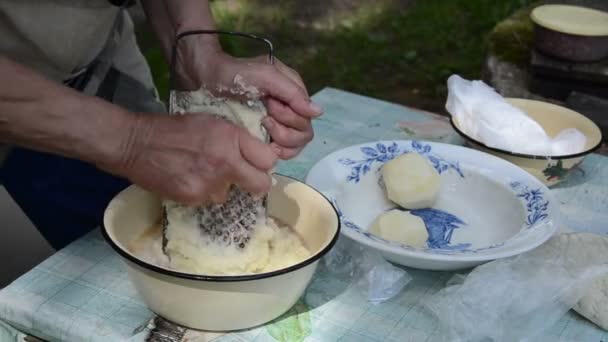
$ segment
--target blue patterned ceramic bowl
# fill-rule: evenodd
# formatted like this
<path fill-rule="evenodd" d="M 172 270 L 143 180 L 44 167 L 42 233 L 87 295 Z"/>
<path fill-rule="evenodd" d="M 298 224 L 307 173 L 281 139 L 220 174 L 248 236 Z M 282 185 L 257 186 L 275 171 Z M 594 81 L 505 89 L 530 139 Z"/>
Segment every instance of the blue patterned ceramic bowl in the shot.
<path fill-rule="evenodd" d="M 380 141 L 350 147 L 334 152 L 317 163 L 307 175 L 306 183 L 320 191 L 332 200 L 340 215 L 344 234 L 349 238 L 381 252 L 385 258 L 395 263 L 416 268 L 439 270 L 451 270 L 471 267 L 491 260 L 513 256 L 535 248 L 547 240 L 555 233 L 558 223 L 559 209 L 548 188 L 536 178 L 515 165 L 504 160 L 482 152 L 454 145 L 413 141 Z M 380 179 L 380 166 L 402 153 L 417 152 L 428 159 L 441 176 L 442 185 L 438 200 L 432 208 L 411 211 L 424 221 L 429 236 L 426 248 L 418 248 L 388 241 L 368 232 L 367 228 L 379 214 L 398 207 L 386 198 Z"/>

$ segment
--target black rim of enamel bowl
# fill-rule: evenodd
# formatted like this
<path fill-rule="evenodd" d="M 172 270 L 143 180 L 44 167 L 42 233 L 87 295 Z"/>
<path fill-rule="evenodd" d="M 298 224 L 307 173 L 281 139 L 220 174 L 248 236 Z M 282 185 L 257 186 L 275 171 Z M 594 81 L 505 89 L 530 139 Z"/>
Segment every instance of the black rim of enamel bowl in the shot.
<path fill-rule="evenodd" d="M 323 197 L 331 207 L 334 212 L 337 222 L 337 229 L 329 244 L 316 254 L 309 258 L 299 263 L 293 265 L 289 267 L 270 272 L 243 275 L 229 276 L 198 275 L 170 270 L 144 261 L 127 252 L 111 239 L 104 224 L 102 224 L 102 234 L 104 238 L 117 253 L 129 261 L 145 269 L 156 272 L 160 274 L 190 280 L 216 282 L 237 282 L 250 281 L 264 279 L 286 274 L 305 267 L 317 261 L 330 251 L 336 243 L 341 231 L 341 224 L 338 212 L 333 204 L 326 196 L 316 189 L 309 185 L 294 178 L 280 174 L 276 175 L 302 183 Z"/>
<path fill-rule="evenodd" d="M 456 132 L 461 136 L 467 140 L 488 150 L 506 155 L 528 159 L 543 160 L 561 160 L 566 159 L 577 158 L 582 157 L 595 151 L 601 146 L 603 139 L 601 131 L 600 132 L 600 140 L 598 144 L 591 148 L 579 153 L 567 155 L 553 156 L 549 156 L 535 155 L 512 152 L 497 148 L 487 146 L 487 145 L 469 136 L 459 129 L 456 125 L 453 118 L 451 116 L 450 121 L 451 125 Z"/>

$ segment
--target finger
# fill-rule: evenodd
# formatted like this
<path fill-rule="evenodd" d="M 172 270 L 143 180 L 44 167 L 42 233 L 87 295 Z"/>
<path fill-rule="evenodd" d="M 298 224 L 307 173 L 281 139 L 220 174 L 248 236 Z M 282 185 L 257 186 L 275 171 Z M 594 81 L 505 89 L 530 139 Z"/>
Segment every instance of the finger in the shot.
<path fill-rule="evenodd" d="M 239 146 L 240 152 L 243 158 L 254 167 L 262 171 L 268 171 L 276 164 L 278 157 L 278 151 L 274 150 L 270 145 L 263 142 L 253 136 L 243 129 L 239 134 Z"/>
<path fill-rule="evenodd" d="M 263 124 L 275 142 L 281 147 L 296 148 L 304 146 L 313 139 L 313 133 L 312 129 L 304 131 L 299 131 L 289 128 L 278 122 L 271 117 L 267 117 L 263 120 Z"/>
<path fill-rule="evenodd" d="M 279 157 L 283 160 L 287 160 L 291 159 L 295 157 L 302 151 L 303 147 L 297 148 L 285 148 L 277 146 L 280 150 Z"/>
<path fill-rule="evenodd" d="M 323 111 L 321 107 L 311 101 L 309 97 L 299 85 L 286 76 L 275 67 L 270 65 L 265 66 L 253 69 L 250 69 L 252 79 L 256 80 L 255 83 L 262 87 L 265 93 L 283 102 L 293 109 L 293 111 L 300 115 L 312 118 L 321 115 Z"/>
<path fill-rule="evenodd" d="M 267 193 L 270 189 L 272 182 L 269 174 L 254 167 L 245 160 L 241 158 L 232 168 L 234 183 L 242 189 L 252 194 L 257 195 Z"/>
<path fill-rule="evenodd" d="M 300 75 L 293 69 L 284 64 L 283 62 L 278 59 L 274 59 L 274 63 L 279 70 L 286 76 L 288 77 L 294 82 L 300 86 L 306 95 L 307 96 L 309 96 L 306 86 Z"/>
<path fill-rule="evenodd" d="M 225 203 L 228 199 L 229 189 L 230 185 L 226 182 L 222 182 L 218 185 L 213 187 L 209 192 L 208 197 L 212 204 L 221 204 Z"/>
<path fill-rule="evenodd" d="M 266 106 L 269 115 L 273 117 L 278 122 L 288 127 L 301 131 L 306 131 L 311 129 L 311 123 L 310 119 L 301 116 L 295 113 L 292 109 L 281 102 L 271 98 L 266 99 Z"/>

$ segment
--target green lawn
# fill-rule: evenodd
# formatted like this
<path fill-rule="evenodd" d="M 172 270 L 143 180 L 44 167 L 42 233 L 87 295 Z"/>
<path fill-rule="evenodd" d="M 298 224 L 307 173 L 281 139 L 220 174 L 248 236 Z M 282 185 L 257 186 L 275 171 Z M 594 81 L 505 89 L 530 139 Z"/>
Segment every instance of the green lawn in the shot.
<path fill-rule="evenodd" d="M 355 4 L 348 9 L 336 8 L 312 11 L 310 6 L 332 5 L 341 1 L 312 1 L 226 0 L 212 2 L 219 28 L 258 33 L 272 39 L 278 57 L 301 73 L 311 92 L 330 86 L 434 111 L 442 111 L 446 94 L 445 81 L 450 74 L 457 73 L 468 78 L 479 78 L 488 45 L 487 38 L 494 26 L 516 10 L 530 4 L 531 0 L 470 0 L 350 1 Z M 144 51 L 152 67 L 161 92 L 166 93 L 167 70 L 159 52 L 155 47 L 148 44 Z M 252 51 L 238 41 L 232 40 L 224 45 L 227 50 L 240 55 Z"/>

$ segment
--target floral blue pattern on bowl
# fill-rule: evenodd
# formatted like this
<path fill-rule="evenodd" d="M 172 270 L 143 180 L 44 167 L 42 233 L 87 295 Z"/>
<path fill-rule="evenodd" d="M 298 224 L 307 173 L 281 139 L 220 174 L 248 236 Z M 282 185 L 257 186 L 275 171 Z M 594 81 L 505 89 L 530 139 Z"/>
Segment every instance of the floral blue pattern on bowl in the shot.
<path fill-rule="evenodd" d="M 450 244 L 451 237 L 454 229 L 461 228 L 465 223 L 457 217 L 447 212 L 436 209 L 429 208 L 410 211 L 412 215 L 420 217 L 423 221 L 429 235 L 427 242 L 428 249 L 462 250 L 466 250 L 471 244 L 460 244 L 452 246 Z M 396 243 L 386 240 L 367 231 L 362 229 L 354 223 L 348 220 L 342 212 L 335 198 L 332 198 L 331 200 L 339 215 L 341 222 L 346 228 L 355 230 L 369 238 L 375 239 L 387 243 L 395 244 Z M 414 248 L 410 246 L 400 244 L 396 244 L 402 248 Z"/>
<path fill-rule="evenodd" d="M 371 240 L 406 250 L 424 250 L 429 253 L 450 254 L 455 251 L 472 253 L 502 246 L 504 243 L 495 244 L 484 248 L 476 249 L 470 249 L 470 244 L 466 243 L 462 243 L 454 245 L 449 245 L 454 229 L 463 228 L 464 222 L 457 217 L 444 211 L 430 208 L 409 211 L 414 215 L 420 217 L 424 222 L 429 235 L 426 248 L 413 247 L 388 240 L 367 231 L 351 221 L 343 214 L 335 198 L 330 198 L 331 201 L 338 213 L 342 226 L 355 232 Z"/>
<path fill-rule="evenodd" d="M 415 216 L 419 217 L 423 220 L 429 236 L 427 243 L 428 247 L 432 249 L 465 250 L 469 248 L 472 245 L 468 243 L 462 243 L 455 245 L 450 245 L 454 230 L 462 227 L 466 225 L 461 219 L 454 215 L 442 210 L 431 208 L 427 208 L 425 209 L 421 209 L 411 210 L 410 213 Z"/>
<path fill-rule="evenodd" d="M 372 164 L 377 163 L 385 163 L 402 154 L 414 152 L 426 157 L 437 171 L 440 174 L 450 169 L 455 170 L 462 178 L 464 176 L 457 162 L 448 161 L 437 155 L 432 153 L 432 149 L 431 145 L 421 143 L 417 141 L 412 141 L 410 149 L 400 149 L 396 142 L 389 145 L 379 142 L 374 145 L 361 147 L 360 150 L 363 155 L 360 159 L 352 159 L 348 158 L 340 159 L 339 162 L 344 165 L 350 167 L 350 172 L 346 181 L 358 183 L 362 176 L 366 175 L 371 169 Z"/>
<path fill-rule="evenodd" d="M 509 185 L 515 190 L 518 191 L 517 196 L 523 199 L 526 204 L 526 209 L 528 213 L 526 221 L 528 227 L 532 227 L 540 221 L 548 217 L 547 211 L 549 205 L 549 201 L 544 199 L 544 196 L 540 188 L 532 189 L 520 182 L 513 182 Z"/>

